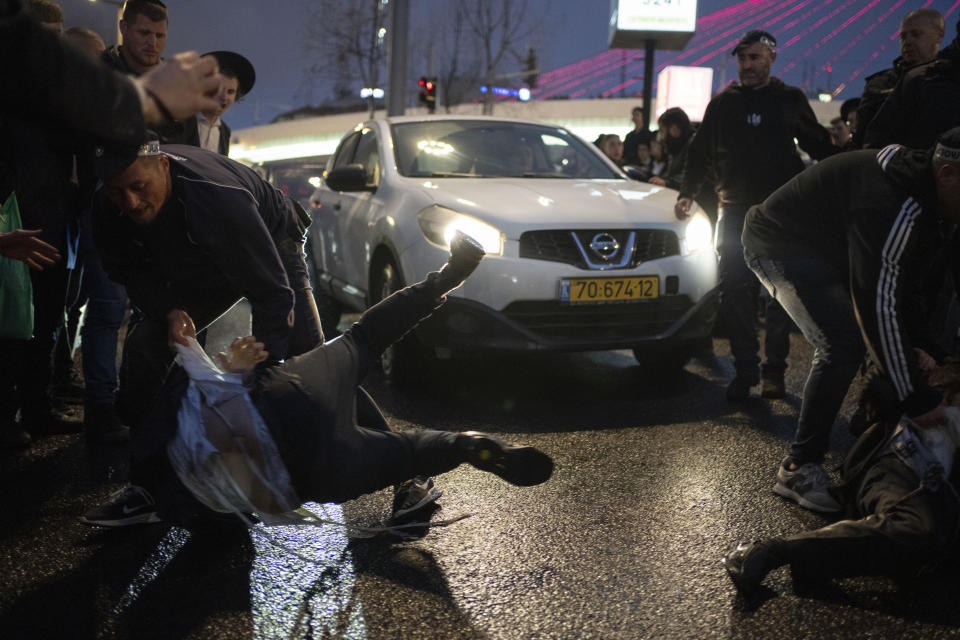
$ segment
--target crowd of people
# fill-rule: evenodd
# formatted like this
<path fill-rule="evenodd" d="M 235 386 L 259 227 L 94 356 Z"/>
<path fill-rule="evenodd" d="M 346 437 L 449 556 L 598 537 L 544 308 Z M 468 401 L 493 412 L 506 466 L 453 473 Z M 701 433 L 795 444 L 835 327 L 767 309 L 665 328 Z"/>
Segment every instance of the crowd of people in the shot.
<path fill-rule="evenodd" d="M 0 254 L 32 267 L 33 337 L 0 339 L 5 366 L 0 369 L 0 436 L 6 446 L 22 447 L 47 434 L 83 431 L 91 447 L 131 443 L 130 482 L 107 504 L 78 515 L 81 522 L 102 527 L 166 521 L 194 525 L 223 511 L 240 517 L 273 516 L 299 508 L 301 500 L 344 500 L 394 484 L 393 528 L 427 518 L 440 494 L 430 477 L 466 462 L 520 486 L 545 482 L 553 470 L 550 458 L 533 448 L 514 446 L 480 433 L 394 433 L 360 382 L 371 360 L 445 301 L 444 294 L 462 283 L 484 255 L 478 244 L 463 236 L 452 243 L 450 262 L 424 282 L 404 289 L 367 312 L 354 328 L 326 346 L 305 263 L 304 236 L 311 219 L 299 205 L 245 166 L 227 158 L 231 135 L 222 115 L 255 86 L 254 66 L 241 54 L 228 51 L 162 57 L 170 18 L 161 0 L 126 0 L 119 19 L 120 43 L 107 49 L 96 33 L 76 26 L 63 35 L 63 13 L 54 0 L 0 1 L 0 50 L 9 90 L 26 97 L 15 106 L 4 104 L 0 126 L 0 185 L 4 203 L 16 202 L 24 228 L 0 235 Z M 83 421 L 70 418 L 53 384 L 55 335 L 71 346 L 75 339 L 65 318 L 79 305 L 86 306 L 81 331 Z M 244 297 L 250 302 L 254 336 L 237 341 L 219 366 L 196 365 L 204 328 Z M 176 438 L 199 438 L 216 454 L 212 459 L 167 455 Z M 247 488 L 247 502 L 210 501 L 211 486 L 220 495 L 238 486 Z M 197 397 L 214 410 L 188 425 L 186 408 Z M 13 63 L 14 55 L 31 60 L 33 77 Z M 128 322 L 117 371 L 117 345 L 123 322 Z M 272 464 L 269 484 L 256 473 Z"/>
<path fill-rule="evenodd" d="M 791 331 L 797 326 L 814 349 L 794 439 L 777 471 L 774 492 L 809 509 L 854 517 L 816 532 L 742 545 L 725 559 L 728 572 L 741 592 L 753 594 L 768 571 L 784 564 L 806 568 L 805 578 L 914 571 L 935 561 L 957 542 L 958 504 L 949 464 L 935 472 L 936 483 L 916 472 L 916 463 L 895 456 L 896 441 L 923 449 L 925 438 L 948 422 L 943 393 L 927 379 L 957 355 L 958 314 L 955 281 L 960 272 L 955 250 L 960 162 L 960 116 L 951 101 L 960 89 L 958 39 L 941 49 L 946 27 L 941 13 L 924 7 L 905 14 L 899 32 L 900 54 L 889 68 L 867 77 L 862 95 L 845 101 L 827 128 L 818 122 L 803 92 L 771 75 L 777 56 L 777 38 L 762 29 L 746 32 L 733 49 L 740 78 L 713 98 L 696 128 L 681 109 L 671 107 L 658 118 L 658 132 L 645 130 L 640 106 L 631 113 L 635 126 L 621 146 L 617 135 L 603 134 L 594 143 L 631 177 L 679 190 L 675 214 L 684 220 L 696 201 L 714 221 L 719 262 L 720 332 L 729 339 L 736 374 L 725 389 L 728 402 L 744 401 L 759 383 L 762 398 L 783 398 Z M 857 441 L 838 490 L 823 467 L 830 434 L 857 371 L 868 371 L 891 382 L 888 392 L 898 399 L 884 415 L 871 414 L 875 425 L 852 425 L 873 447 Z M 759 358 L 758 316 L 764 317 L 764 361 Z M 659 145 L 667 149 L 663 165 L 656 164 Z"/>
<path fill-rule="evenodd" d="M 27 60 L 25 65 L 0 64 L 0 78 L 21 97 L 0 111 L 0 196 L 5 204 L 15 197 L 24 228 L 0 235 L 0 254 L 31 267 L 34 323 L 31 340 L 2 338 L 0 374 L 0 436 L 5 446 L 24 446 L 46 434 L 81 430 L 92 445 L 132 444 L 131 482 L 110 503 L 79 516 L 86 525 L 118 526 L 167 520 L 188 524 L 214 512 L 275 514 L 293 510 L 303 500 L 341 501 L 394 484 L 394 525 L 425 517 L 440 494 L 430 477 L 466 462 L 520 486 L 545 482 L 553 470 L 548 455 L 477 433 L 394 433 L 360 382 L 372 360 L 434 310 L 484 257 L 480 247 L 463 235 L 452 242 L 450 260 L 440 270 L 369 309 L 344 336 L 325 344 L 306 269 L 302 240 L 310 218 L 300 207 L 250 169 L 227 158 L 231 132 L 222 117 L 256 82 L 252 63 L 230 50 L 162 58 L 169 20 L 160 0 L 126 0 L 119 22 L 120 43 L 108 49 L 96 33 L 78 26 L 63 32 L 63 15 L 54 0 L 0 0 L 0 56 Z M 901 54 L 888 69 L 868 77 L 862 96 L 844 102 L 828 128 L 818 122 L 804 93 L 772 75 L 778 40 L 765 30 L 748 30 L 733 47 L 740 77 L 711 100 L 698 127 L 676 106 L 660 114 L 657 134 L 647 131 L 641 107 L 632 111 L 634 127 L 624 138 L 604 133 L 594 143 L 609 159 L 638 178 L 678 192 L 674 215 L 685 220 L 697 202 L 716 224 L 722 334 L 729 339 L 735 374 L 726 387 L 727 401 L 784 397 L 790 334 L 795 325 L 814 348 L 794 437 L 776 473 L 774 492 L 809 509 L 849 517 L 817 531 L 739 545 L 724 561 L 737 590 L 753 595 L 769 570 L 787 564 L 813 578 L 917 571 L 936 562 L 960 540 L 960 504 L 952 461 L 960 430 L 942 381 L 957 351 L 957 224 L 960 220 L 960 115 L 950 99 L 960 90 L 960 40 L 941 48 L 946 26 L 937 10 L 919 9 L 904 15 L 900 31 Z M 831 431 L 856 372 L 870 369 L 885 408 L 871 412 L 835 486 L 823 465 Z M 237 340 L 218 366 L 190 356 L 207 325 L 245 296 L 251 303 L 254 337 Z M 55 385 L 56 344 L 74 344 L 69 315 L 85 304 L 81 343 L 83 422 L 66 415 Z M 214 466 L 173 453 L 172 442 L 197 423 L 211 447 L 245 459 L 244 465 Z M 757 328 L 762 286 L 765 336 L 762 361 Z M 128 321 L 119 373 L 116 366 L 118 335 Z M 236 448 L 236 438 L 259 439 L 254 451 Z M 183 423 L 187 402 L 196 403 L 195 424 Z"/>

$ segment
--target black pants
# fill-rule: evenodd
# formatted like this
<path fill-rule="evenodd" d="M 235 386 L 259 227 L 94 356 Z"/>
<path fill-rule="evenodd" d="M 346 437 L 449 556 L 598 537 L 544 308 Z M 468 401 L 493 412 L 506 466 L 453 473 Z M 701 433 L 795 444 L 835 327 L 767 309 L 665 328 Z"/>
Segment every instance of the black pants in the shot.
<path fill-rule="evenodd" d="M 254 400 L 276 441 L 299 496 L 304 501 L 341 502 L 381 489 L 418 475 L 436 475 L 453 469 L 465 460 L 455 444 L 457 433 L 427 430 L 400 433 L 381 430 L 386 420 L 359 386 L 370 366 L 388 346 L 398 340 L 437 307 L 445 291 L 438 291 L 431 276 L 425 281 L 398 291 L 365 312 L 358 322 L 341 336 L 271 369 L 262 376 L 253 394 Z M 358 393 L 365 410 L 358 413 Z"/>
<path fill-rule="evenodd" d="M 866 575 L 911 576 L 937 562 L 956 544 L 960 514 L 960 506 L 950 487 L 942 484 L 937 491 L 917 490 L 919 483 L 917 476 L 892 453 L 879 458 L 867 472 L 857 494 L 857 505 L 864 517 L 858 520 L 844 520 L 817 530 L 787 537 L 785 541 L 792 572 L 797 575 L 821 578 L 838 578 Z"/>
<path fill-rule="evenodd" d="M 48 387 L 51 380 L 53 348 L 57 331 L 63 325 L 68 273 L 62 261 L 41 271 L 31 270 L 34 308 L 34 335 L 29 341 L 9 340 L 0 340 L 0 417 L 0 423 L 11 423 L 18 409 L 22 409 L 23 426 L 30 431 L 33 417 L 44 412 L 49 405 Z"/>

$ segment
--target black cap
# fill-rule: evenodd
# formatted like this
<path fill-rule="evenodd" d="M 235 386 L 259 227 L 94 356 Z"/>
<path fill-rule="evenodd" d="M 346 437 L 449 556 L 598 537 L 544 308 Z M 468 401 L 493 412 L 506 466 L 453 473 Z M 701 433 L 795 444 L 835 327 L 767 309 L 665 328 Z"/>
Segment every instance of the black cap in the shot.
<path fill-rule="evenodd" d="M 754 29 L 744 33 L 730 54 L 736 56 L 740 49 L 755 43 L 759 42 L 766 46 L 770 51 L 775 53 L 777 43 L 775 38 L 768 32 L 761 30 Z"/>
<path fill-rule="evenodd" d="M 144 138 L 144 142 L 138 145 L 134 144 L 98 146 L 95 150 L 95 173 L 98 178 L 106 180 L 124 171 L 134 163 L 138 157 L 155 156 L 161 155 L 159 137 L 156 133 L 148 130 Z"/>
<path fill-rule="evenodd" d="M 941 134 L 934 148 L 933 159 L 935 163 L 942 162 L 956 165 L 960 164 L 960 127 L 955 127 Z"/>
<path fill-rule="evenodd" d="M 238 79 L 238 98 L 248 94 L 253 87 L 256 79 L 254 67 L 248 59 L 237 53 L 230 51 L 213 51 L 205 54 L 213 56 L 217 59 L 221 73 Z"/>

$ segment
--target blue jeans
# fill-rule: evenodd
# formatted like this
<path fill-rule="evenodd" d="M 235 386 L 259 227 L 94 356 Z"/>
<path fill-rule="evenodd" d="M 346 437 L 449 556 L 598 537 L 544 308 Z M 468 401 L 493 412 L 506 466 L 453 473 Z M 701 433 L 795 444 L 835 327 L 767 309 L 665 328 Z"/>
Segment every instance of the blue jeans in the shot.
<path fill-rule="evenodd" d="M 93 241 L 89 211 L 85 212 L 80 231 L 80 251 L 83 262 L 83 286 L 87 296 L 86 310 L 81 333 L 81 348 L 84 383 L 84 402 L 87 407 L 105 404 L 115 405 L 118 380 L 118 373 L 116 363 L 119 331 L 122 325 L 127 307 L 127 297 L 125 287 L 109 279 L 102 266 Z"/>
<path fill-rule="evenodd" d="M 845 273 L 825 260 L 814 258 L 775 259 L 757 257 L 745 249 L 746 262 L 767 289 L 781 304 L 814 348 L 814 357 L 804 390 L 797 430 L 789 455 L 797 463 L 821 463 L 828 448 L 830 432 L 848 389 L 865 355 L 865 347 L 861 331 L 856 319 Z"/>
<path fill-rule="evenodd" d="M 760 284 L 745 263 L 741 238 L 747 207 L 738 205 L 725 205 L 720 208 L 717 231 L 717 249 L 719 256 L 720 316 L 727 333 L 737 375 L 752 383 L 758 382 L 759 344 L 757 336 L 757 299 Z M 776 300 L 770 299 L 767 304 L 765 316 L 766 334 L 764 349 L 766 359 L 762 368 L 763 377 L 779 378 L 783 376 L 789 351 L 789 334 L 792 327 L 790 319 Z"/>

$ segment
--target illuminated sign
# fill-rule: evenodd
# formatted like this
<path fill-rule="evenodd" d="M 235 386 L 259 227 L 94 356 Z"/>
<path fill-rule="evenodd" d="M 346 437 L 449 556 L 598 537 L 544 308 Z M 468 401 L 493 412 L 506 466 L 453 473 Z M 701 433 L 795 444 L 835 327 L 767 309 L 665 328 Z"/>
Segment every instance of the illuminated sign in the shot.
<path fill-rule="evenodd" d="M 682 49 L 693 35 L 696 27 L 697 0 L 612 0 L 610 23 L 610 48 L 643 48 L 647 40 L 655 40 L 657 49 Z"/>
<path fill-rule="evenodd" d="M 667 109 L 673 107 L 678 107 L 684 110 L 690 119 L 695 122 L 701 121 L 712 94 L 713 76 L 713 69 L 708 67 L 667 66 L 657 75 L 657 89 L 656 112 L 657 117 Z"/>

